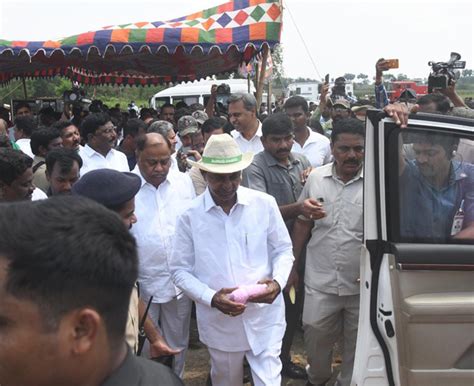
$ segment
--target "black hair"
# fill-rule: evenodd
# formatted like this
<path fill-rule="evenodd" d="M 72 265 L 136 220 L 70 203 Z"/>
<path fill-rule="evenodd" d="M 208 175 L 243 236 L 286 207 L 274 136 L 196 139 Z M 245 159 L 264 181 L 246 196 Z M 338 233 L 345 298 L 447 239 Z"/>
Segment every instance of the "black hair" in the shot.
<path fill-rule="evenodd" d="M 148 139 L 147 133 L 139 136 L 136 140 L 136 150 L 139 151 L 143 151 L 147 145 Z M 172 146 L 171 143 L 168 138 L 161 133 L 159 132 L 152 132 L 159 135 L 164 139 L 164 140 L 170 150 L 171 150 Z"/>
<path fill-rule="evenodd" d="M 189 107 L 186 102 L 182 101 L 180 101 L 176 103 L 176 109 L 179 110 L 184 108 L 189 109 Z"/>
<path fill-rule="evenodd" d="M 176 123 L 178 122 L 180 118 L 184 116 L 191 115 L 192 113 L 190 109 L 186 107 L 183 107 L 175 110 L 174 118 Z"/>
<path fill-rule="evenodd" d="M 131 135 L 134 139 L 136 137 L 139 132 L 140 129 L 143 129 L 145 132 L 147 128 L 147 124 L 142 120 L 137 118 L 132 118 L 127 121 L 123 129 L 123 135 L 124 139 L 127 135 Z"/>
<path fill-rule="evenodd" d="M 174 109 L 175 109 L 175 106 L 173 104 L 169 103 L 167 103 L 163 104 L 160 108 L 160 111 L 164 109 L 165 108 L 170 108 L 170 107 Z"/>
<path fill-rule="evenodd" d="M 49 126 L 51 125 L 57 121 L 57 115 L 53 108 L 51 106 L 47 106 L 42 108 L 41 109 L 38 113 L 38 119 L 41 125 Z"/>
<path fill-rule="evenodd" d="M 294 131 L 291 119 L 284 113 L 280 112 L 280 113 L 271 114 L 266 118 L 262 124 L 262 136 L 265 137 L 269 135 L 288 135 L 293 133 Z"/>
<path fill-rule="evenodd" d="M 50 151 L 46 156 L 45 160 L 46 166 L 46 170 L 50 173 L 52 172 L 55 164 L 58 163 L 60 168 L 61 173 L 65 174 L 69 172 L 72 168 L 75 160 L 81 169 L 83 163 L 82 159 L 79 155 L 74 149 L 64 148 L 58 148 Z"/>
<path fill-rule="evenodd" d="M 53 198 L 25 203 L 12 203 L 1 206 L 0 227 L 0 256 L 8 261 L 8 269 L 5 288 L 6 292 L 19 299 L 26 299 L 37 304 L 43 318 L 45 330 L 56 330 L 63 315 L 79 308 L 88 307 L 95 309 L 103 319 L 112 347 L 116 347 L 123 342 L 131 292 L 137 278 L 138 262 L 135 241 L 117 214 L 88 199 L 75 196 Z"/>
<path fill-rule="evenodd" d="M 11 148 L 0 148 L 0 180 L 7 185 L 9 185 L 25 172 L 27 169 L 32 167 L 32 158 L 22 152 L 22 151 Z M 2 212 L 2 215 L 0 217 L 4 217 Z"/>
<path fill-rule="evenodd" d="M 33 131 L 37 129 L 38 126 L 36 121 L 35 118 L 29 115 L 24 115 L 26 116 L 20 116 L 15 119 L 15 125 L 17 129 L 17 130 L 21 131 L 28 137 L 30 137 Z"/>
<path fill-rule="evenodd" d="M 145 108 L 145 107 L 140 110 L 140 119 L 143 120 L 150 118 L 152 118 L 155 116 L 154 111 L 154 110 L 150 108 Z"/>
<path fill-rule="evenodd" d="M 15 105 L 14 110 L 15 115 L 16 115 L 19 109 L 26 107 L 31 111 L 31 107 L 29 103 L 25 101 L 20 101 L 22 102 L 19 102 Z"/>
<path fill-rule="evenodd" d="M 93 135 L 100 126 L 104 126 L 106 123 L 111 122 L 111 117 L 106 113 L 101 112 L 97 113 L 93 113 L 88 115 L 83 121 L 81 125 L 81 135 L 87 143 L 89 134 Z"/>
<path fill-rule="evenodd" d="M 451 109 L 451 105 L 448 97 L 440 94 L 428 94 L 422 96 L 418 99 L 416 103 L 420 106 L 424 106 L 428 105 L 432 103 L 436 105 L 436 112 L 443 114 L 447 114 Z"/>
<path fill-rule="evenodd" d="M 423 143 L 432 145 L 437 145 L 441 146 L 444 150 L 448 159 L 451 159 L 453 156 L 453 152 L 456 151 L 460 141 L 459 137 L 455 136 L 451 134 L 440 133 L 426 132 L 409 132 L 406 136 L 407 142 L 418 143 Z"/>
<path fill-rule="evenodd" d="M 289 98 L 288 98 L 285 103 L 284 105 L 284 109 L 291 108 L 301 107 L 306 114 L 308 111 L 308 103 L 305 98 L 304 98 L 300 96 L 293 96 Z"/>
<path fill-rule="evenodd" d="M 55 139 L 60 137 L 60 134 L 58 130 L 54 128 L 40 128 L 34 131 L 31 136 L 31 140 L 30 144 L 33 155 L 40 155 L 40 147 L 42 146 L 46 149 L 51 141 Z"/>
<path fill-rule="evenodd" d="M 229 122 L 225 119 L 221 117 L 212 117 L 208 119 L 202 124 L 201 129 L 202 133 L 209 133 L 217 129 L 223 128 L 224 133 L 230 134 L 231 130 L 229 130 L 229 125 L 225 125 Z"/>
<path fill-rule="evenodd" d="M 75 126 L 75 124 L 73 122 L 69 121 L 56 121 L 51 127 L 55 128 L 60 131 L 60 132 L 66 128 L 71 126 Z"/>
<path fill-rule="evenodd" d="M 355 118 L 350 117 L 348 118 L 344 118 L 333 122 L 333 127 L 331 135 L 331 142 L 334 144 L 337 140 L 338 135 L 343 134 L 348 134 L 359 135 L 365 138 L 365 127 L 363 122 Z"/>
<path fill-rule="evenodd" d="M 9 138 L 8 135 L 2 134 L 0 136 L 0 148 L 11 148 L 13 147 Z"/>
<path fill-rule="evenodd" d="M 316 120 L 312 119 L 314 120 L 310 120 L 309 125 L 312 130 L 322 135 L 326 135 L 324 130 L 320 122 Z"/>

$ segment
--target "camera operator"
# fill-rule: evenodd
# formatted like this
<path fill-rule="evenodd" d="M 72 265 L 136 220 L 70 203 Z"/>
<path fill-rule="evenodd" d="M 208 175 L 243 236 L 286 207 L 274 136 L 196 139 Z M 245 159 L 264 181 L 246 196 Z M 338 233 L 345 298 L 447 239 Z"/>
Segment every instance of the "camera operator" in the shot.
<path fill-rule="evenodd" d="M 230 85 L 223 83 L 219 85 L 212 85 L 210 93 L 211 93 L 210 97 L 206 105 L 205 111 L 208 117 L 217 116 L 223 116 L 227 117 L 228 113 L 228 107 L 229 99 L 231 94 Z"/>

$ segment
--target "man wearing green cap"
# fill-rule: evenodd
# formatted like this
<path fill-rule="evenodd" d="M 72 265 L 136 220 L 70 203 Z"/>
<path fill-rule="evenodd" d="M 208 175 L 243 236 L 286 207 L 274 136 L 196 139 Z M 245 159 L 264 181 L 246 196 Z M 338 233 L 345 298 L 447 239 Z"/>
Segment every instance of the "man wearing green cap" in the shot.
<path fill-rule="evenodd" d="M 244 356 L 249 361 L 255 385 L 276 385 L 281 383 L 281 362 L 279 356 L 285 327 L 284 304 L 281 290 L 285 285 L 293 262 L 292 247 L 286 227 L 274 198 L 265 193 L 240 187 L 241 171 L 250 165 L 254 155 L 249 152 L 243 154 L 235 140 L 227 134 L 217 134 L 210 137 L 200 161 L 191 163 L 201 170 L 208 184 L 206 191 L 192 202 L 192 206 L 178 218 L 170 266 L 174 283 L 196 302 L 197 317 L 200 340 L 208 346 L 211 359 L 211 377 L 213 386 L 242 384 Z M 260 294 L 251 292 L 247 300 L 231 300 L 233 290 L 253 287 L 257 283 L 262 284 Z"/>

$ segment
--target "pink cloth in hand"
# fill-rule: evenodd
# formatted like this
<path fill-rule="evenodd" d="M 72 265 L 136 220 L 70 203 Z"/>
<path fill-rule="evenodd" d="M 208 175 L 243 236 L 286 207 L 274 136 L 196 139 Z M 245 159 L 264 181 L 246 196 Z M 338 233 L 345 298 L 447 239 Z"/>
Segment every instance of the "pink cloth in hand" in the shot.
<path fill-rule="evenodd" d="M 240 286 L 229 295 L 229 299 L 234 302 L 243 304 L 247 303 L 250 296 L 257 296 L 263 294 L 267 291 L 267 284 L 252 284 L 250 285 L 244 285 Z"/>

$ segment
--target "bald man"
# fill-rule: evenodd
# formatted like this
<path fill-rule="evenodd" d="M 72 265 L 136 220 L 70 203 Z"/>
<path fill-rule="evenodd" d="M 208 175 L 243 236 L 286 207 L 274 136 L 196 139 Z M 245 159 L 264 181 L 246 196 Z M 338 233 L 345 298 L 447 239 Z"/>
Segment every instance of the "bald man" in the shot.
<path fill-rule="evenodd" d="M 183 294 L 173 285 L 168 267 L 172 243 L 174 237 L 176 219 L 182 212 L 188 208 L 195 195 L 192 182 L 188 175 L 181 173 L 170 173 L 172 147 L 168 138 L 158 133 L 149 133 L 137 138 L 137 165 L 133 172 L 141 177 L 141 187 L 135 198 L 135 212 L 139 220 L 131 230 L 137 240 L 139 255 L 139 280 L 145 301 L 153 295 L 153 302 L 149 311 L 150 317 L 161 331 L 163 336 L 170 346 L 183 351 L 176 355 L 173 368 L 176 374 L 182 377 L 184 370 L 184 363 L 189 337 L 189 326 L 191 310 L 191 300 Z"/>

